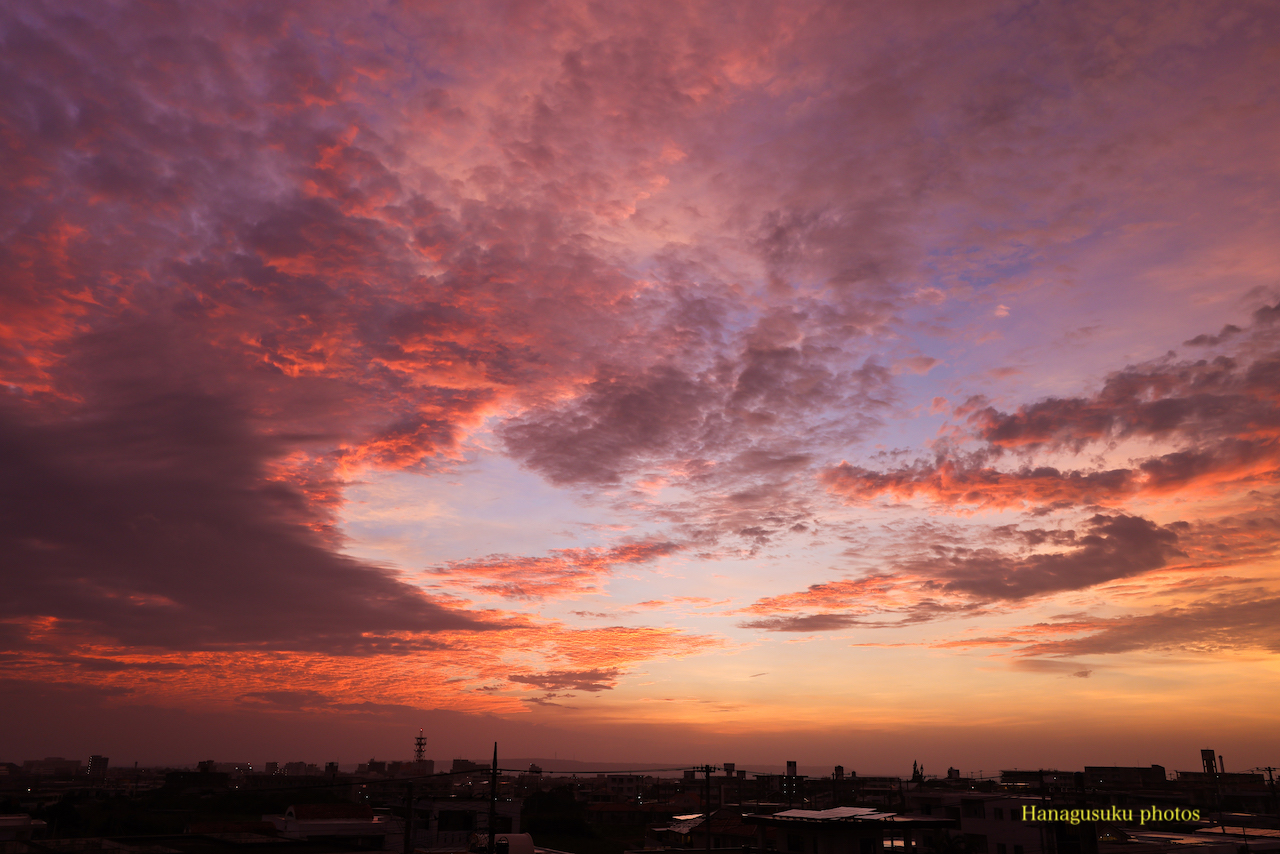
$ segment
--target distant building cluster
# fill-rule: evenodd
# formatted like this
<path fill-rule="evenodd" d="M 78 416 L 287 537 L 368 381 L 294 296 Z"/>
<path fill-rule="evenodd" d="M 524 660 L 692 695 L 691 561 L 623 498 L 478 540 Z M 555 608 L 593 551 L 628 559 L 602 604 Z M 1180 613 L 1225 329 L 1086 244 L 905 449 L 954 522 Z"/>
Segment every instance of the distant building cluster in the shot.
<path fill-rule="evenodd" d="M 456 759 L 441 773 L 424 755 L 420 733 L 412 761 L 369 760 L 343 772 L 336 763 L 267 762 L 260 768 L 241 762 L 201 761 L 192 769 L 111 768 L 106 757 L 94 755 L 86 762 L 55 757 L 0 765 L 0 854 L 56 854 L 104 850 L 151 854 L 217 854 L 217 848 L 269 845 L 275 854 L 325 854 L 338 851 L 485 852 L 492 838 L 496 854 L 579 854 L 570 848 L 539 848 L 534 841 L 543 831 L 629 841 L 616 852 L 716 851 L 727 854 L 1247 854 L 1280 850 L 1280 809 L 1272 769 L 1228 773 L 1223 759 L 1206 749 L 1199 770 L 1167 772 L 1163 766 L 1017 770 L 975 775 L 952 769 L 930 776 L 916 763 L 909 777 L 863 776 L 836 764 L 829 774 L 800 774 L 796 762 L 786 762 L 785 773 L 742 768 L 733 763 L 689 767 L 675 776 L 638 772 L 574 773 L 546 772 L 536 764 L 518 772 L 495 769 L 493 762 Z M 148 802 L 178 836 L 91 837 L 83 817 L 112 802 L 135 812 Z M 247 803 L 278 803 L 287 795 L 289 805 L 248 820 L 243 814 Z M 212 804 L 239 804 L 221 820 Z M 181 828 L 173 827 L 174 815 L 188 816 Z"/>

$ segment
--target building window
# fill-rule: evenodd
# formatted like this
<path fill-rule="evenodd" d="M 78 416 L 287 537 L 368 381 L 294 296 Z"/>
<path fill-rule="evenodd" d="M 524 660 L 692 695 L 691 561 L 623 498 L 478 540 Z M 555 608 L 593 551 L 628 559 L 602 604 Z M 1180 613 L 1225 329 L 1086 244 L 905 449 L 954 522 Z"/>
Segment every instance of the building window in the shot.
<path fill-rule="evenodd" d="M 999 820 L 1004 820 L 1004 812 L 1003 808 L 995 807 L 993 810 L 993 815 L 994 819 Z M 999 852 L 999 854 L 1004 854 L 1004 852 Z"/>
<path fill-rule="evenodd" d="M 1007 847 L 1005 843 L 996 843 L 996 854 L 1007 854 Z"/>
<path fill-rule="evenodd" d="M 1022 845 L 1014 845 L 1014 854 L 1023 854 L 1024 849 Z"/>

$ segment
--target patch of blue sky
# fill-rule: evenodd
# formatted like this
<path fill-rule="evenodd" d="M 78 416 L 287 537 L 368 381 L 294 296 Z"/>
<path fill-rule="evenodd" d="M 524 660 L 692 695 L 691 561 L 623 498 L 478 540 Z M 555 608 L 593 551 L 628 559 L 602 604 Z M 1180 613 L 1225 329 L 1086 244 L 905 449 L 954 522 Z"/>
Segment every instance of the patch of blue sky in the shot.
<path fill-rule="evenodd" d="M 552 549 L 606 546 L 624 534 L 612 509 L 587 503 L 572 491 L 557 488 L 500 454 L 479 452 L 452 472 L 428 476 L 405 472 L 377 472 L 345 489 L 346 503 L 340 515 L 342 531 L 349 539 L 344 552 L 359 558 L 414 571 L 448 562 L 498 554 L 542 556 Z"/>

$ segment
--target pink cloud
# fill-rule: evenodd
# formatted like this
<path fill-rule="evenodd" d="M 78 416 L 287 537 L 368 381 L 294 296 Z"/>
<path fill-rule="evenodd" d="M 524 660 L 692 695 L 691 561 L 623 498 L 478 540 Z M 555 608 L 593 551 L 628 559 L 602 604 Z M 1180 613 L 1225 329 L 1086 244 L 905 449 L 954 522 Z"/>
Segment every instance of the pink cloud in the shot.
<path fill-rule="evenodd" d="M 672 542 L 623 545 L 605 549 L 557 549 L 551 556 L 538 558 L 530 557 L 493 556 L 456 562 L 429 572 L 477 591 L 520 599 L 567 598 L 589 593 L 601 592 L 601 586 L 617 565 L 647 563 L 676 552 L 681 548 Z"/>
<path fill-rule="evenodd" d="M 1189 338 L 1162 309 L 1274 279 L 1264 211 L 1273 206 L 1276 122 L 1270 118 L 1273 12 L 1203 2 L 1172 16 L 1142 4 L 1033 8 L 1011 18 L 999 3 L 952 4 L 923 17 L 898 7 L 478 3 L 433 11 L 390 5 L 352 11 L 304 5 L 91 6 L 53 2 L 0 11 L 0 259 L 6 274 L 0 293 L 0 553 L 0 635 L 14 679 L 191 700 L 230 690 L 244 708 L 322 710 L 359 706 L 359 692 L 392 691 L 395 706 L 475 699 L 487 710 L 525 709 L 528 690 L 593 690 L 618 684 L 638 662 L 717 649 L 721 640 L 665 627 L 582 629 L 474 606 L 467 597 L 567 598 L 600 592 L 617 566 L 643 567 L 678 549 L 692 562 L 843 536 L 859 523 L 848 505 L 880 498 L 918 501 L 934 512 L 1079 513 L 1058 528 L 975 529 L 968 540 L 891 543 L 873 574 L 761 595 L 745 612 L 757 629 L 802 632 L 980 616 L 988 606 L 1227 563 L 1232 544 L 1256 560 L 1272 554 L 1274 523 L 1262 512 L 1181 525 L 1133 503 L 1244 495 L 1276 484 L 1280 391 L 1276 306 Z M 482 453 L 503 454 L 552 485 L 660 533 L 640 544 L 548 549 L 539 556 L 421 557 L 445 588 L 427 593 L 395 568 L 348 556 L 339 523 L 345 487 L 375 469 L 431 476 Z M 974 366 L 974 376 L 1027 384 L 1040 380 L 1017 347 L 1042 333 L 1037 308 L 1052 303 L 1073 330 L 1110 311 L 1093 279 L 1142 303 L 1133 316 L 1169 326 L 1132 338 L 1150 354 L 1184 339 L 1193 356 L 1148 359 L 1109 374 L 1095 390 L 1003 402 L 941 383 L 933 366 L 957 364 L 968 337 L 964 312 L 1001 328 L 1012 351 Z M 873 446 L 916 441 L 902 414 L 931 399 L 933 415 L 972 393 L 925 463 L 873 465 Z M 1217 644 L 1206 625 L 1235 618 L 1208 603 L 1153 622 L 1097 629 L 1115 641 L 1180 625 Z M 1073 456 L 1132 439 L 1159 444 L 1130 462 L 1071 462 Z M 456 692 L 443 676 L 418 694 L 395 685 L 421 664 L 460 667 Z M 1202 276 L 1204 258 L 1232 258 L 1235 269 Z M 502 661 L 507 645 L 533 650 L 530 662 Z M 1194 288 L 1164 270 L 1196 270 Z M 699 604 L 656 590 L 652 602 Z"/>

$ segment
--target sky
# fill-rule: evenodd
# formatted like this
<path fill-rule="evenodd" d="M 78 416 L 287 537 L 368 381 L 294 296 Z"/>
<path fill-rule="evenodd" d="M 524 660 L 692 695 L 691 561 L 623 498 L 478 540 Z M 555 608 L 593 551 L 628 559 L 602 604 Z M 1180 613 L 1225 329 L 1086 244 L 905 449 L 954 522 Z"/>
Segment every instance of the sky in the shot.
<path fill-rule="evenodd" d="M 520 2 L 20 2 L 0 9 L 0 687 L 0 761 L 106 753 L 114 763 L 407 759 L 419 726 L 437 760 L 502 754 L 613 762 L 840 765 L 863 774 L 1037 767 L 1132 764 L 1196 770 L 1201 747 L 1224 754 L 1227 771 L 1280 762 L 1280 58 L 1280 9 L 1273 2 Z"/>

